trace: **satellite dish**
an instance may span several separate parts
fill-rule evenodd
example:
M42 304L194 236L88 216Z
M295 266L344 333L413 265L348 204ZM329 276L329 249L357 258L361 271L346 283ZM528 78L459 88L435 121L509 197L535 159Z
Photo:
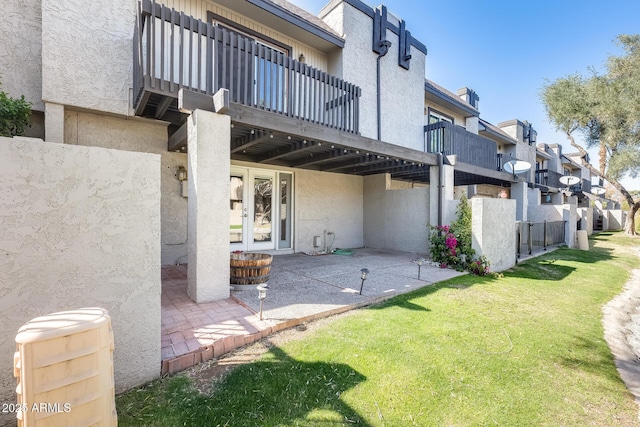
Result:
M559 181L566 186L569 187L573 185L577 184L580 182L580 178L573 176L563 176L559 178Z
M598 195L598 196L603 194L606 192L605 188L599 187L595 187L594 185L591 190L592 194Z
M511 160L503 165L504 170L509 173L512 173L515 181L516 175L524 173L531 169L531 165L529 162L517 160Z

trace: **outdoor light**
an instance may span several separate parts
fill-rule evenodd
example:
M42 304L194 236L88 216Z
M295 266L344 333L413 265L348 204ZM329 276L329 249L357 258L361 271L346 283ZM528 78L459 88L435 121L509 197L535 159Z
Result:
M298 62L303 63L305 63L305 57L302 53L299 55Z
M423 258L419 258L415 260L414 259L414 263L418 265L418 280L420 280L420 276L421 266L427 262L427 260Z
M183 181L187 180L187 171L182 165L178 167L178 170L176 175L179 181Z
M260 310L259 317L260 315L260 320L263 320L263 308L264 300L266 297L268 286L269 285L260 285L256 287L258 291L258 296L260 303Z
M362 291L364 283L367 278L368 273L369 275L369 270L365 268L361 269L361 277L362 283L361 281L360 296L362 293Z

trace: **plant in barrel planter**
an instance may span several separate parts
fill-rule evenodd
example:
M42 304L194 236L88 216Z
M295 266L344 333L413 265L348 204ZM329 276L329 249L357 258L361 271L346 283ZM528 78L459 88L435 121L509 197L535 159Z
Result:
M268 283L272 261L272 255L257 253L231 252L230 257L230 283L234 290L255 290L257 285Z

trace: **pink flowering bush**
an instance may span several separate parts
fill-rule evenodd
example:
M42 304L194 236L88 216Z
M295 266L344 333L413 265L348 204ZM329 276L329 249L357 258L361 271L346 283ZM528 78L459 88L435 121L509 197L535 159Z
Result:
M440 226L432 227L432 233L430 237L431 249L431 254L432 260L439 263L441 268L446 268L450 267L461 271L465 268L463 259L466 258L466 254L473 251L471 248L465 249L461 247L460 240L455 231L451 226ZM469 257L471 260L472 253ZM464 253L465 257L461 257Z
M459 271L465 270L469 262L473 259L475 252L472 248L471 211L465 194L463 194L458 205L457 215L458 219L450 225L446 225L431 227L432 232L430 236L431 250L431 258L443 268L451 267Z
M481 256L476 260L472 261L467 268L469 271L475 275L481 276L485 276L491 274L490 267L490 262L485 256Z

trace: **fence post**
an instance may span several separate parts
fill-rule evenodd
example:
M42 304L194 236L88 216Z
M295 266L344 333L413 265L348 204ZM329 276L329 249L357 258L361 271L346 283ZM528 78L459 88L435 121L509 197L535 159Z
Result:
M529 255L532 255L532 231L533 223L529 222L528 225L528 245Z
M546 252L547 248L547 222L548 221L544 220L544 224L543 229L544 229L543 234L543 243L544 249Z

